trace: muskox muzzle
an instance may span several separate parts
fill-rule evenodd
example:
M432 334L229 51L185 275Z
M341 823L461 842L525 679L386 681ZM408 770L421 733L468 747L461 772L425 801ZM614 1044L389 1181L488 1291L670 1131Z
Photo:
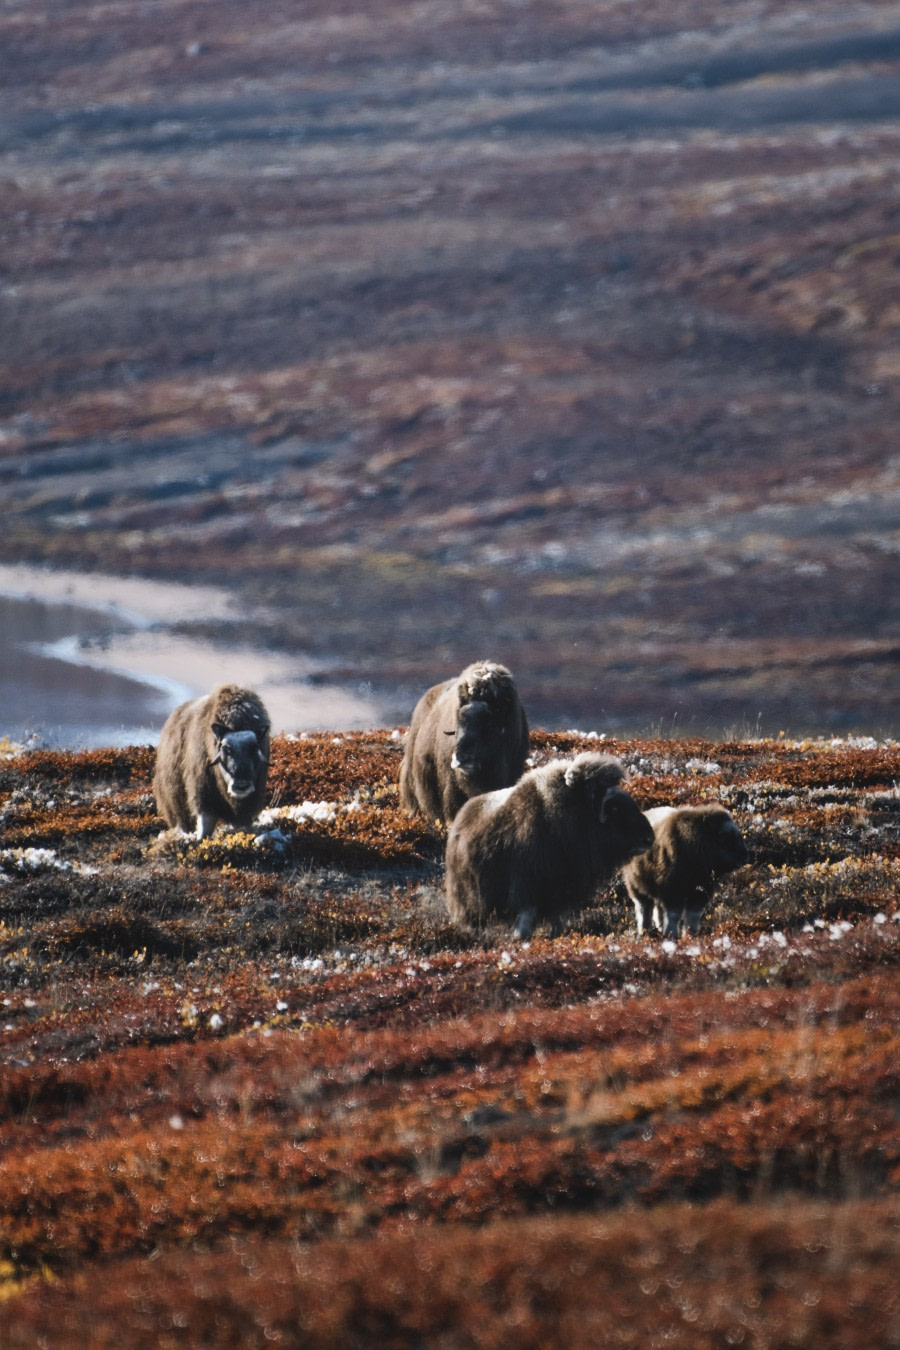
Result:
M220 767L228 796L235 801L248 797L256 790L260 773L267 763L267 757L260 745L256 733L250 730L225 732L217 742L217 752L212 762Z

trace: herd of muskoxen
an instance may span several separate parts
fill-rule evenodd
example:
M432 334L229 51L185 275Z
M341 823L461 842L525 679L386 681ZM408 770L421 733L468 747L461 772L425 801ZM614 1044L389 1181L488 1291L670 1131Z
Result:
M584 908L602 884L620 872L635 909L638 934L653 926L669 937L696 932L717 880L749 861L746 846L730 814L719 806L658 807L645 813L623 787L624 768L612 757L591 751L528 770L529 725L511 674L504 666L485 660L468 666L461 674L427 690L414 709L405 743L399 782L400 803L404 810L447 825L445 899L451 920L462 926L482 926L494 920L511 925L520 939L528 939L540 923L557 933L570 915ZM233 828L248 828L264 803L269 757L270 720L259 697L252 690L227 684L174 710L161 731L153 783L158 810L168 826L203 839L221 822Z

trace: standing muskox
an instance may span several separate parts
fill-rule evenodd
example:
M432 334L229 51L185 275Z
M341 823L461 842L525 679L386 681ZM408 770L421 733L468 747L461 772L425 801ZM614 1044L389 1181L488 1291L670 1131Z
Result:
M261 700L253 691L233 685L222 685L207 695L176 707L163 726L157 751L153 785L158 810L169 825L195 834L199 840L212 833L218 820L246 829L263 806L269 758L269 719Z
M459 676L428 689L415 707L407 736L399 782L401 807L449 823L469 798L514 784L523 772L529 749L529 727L511 673L503 666L486 660L469 666Z
M654 831L653 843L649 849L627 864L622 873L627 892L634 905L638 935L653 925L667 936L697 933L702 915L718 879L744 865L749 859L748 849L729 812L719 805L694 807L657 807L645 813Z
M549 920L556 933L567 916L588 904L600 884L632 857L652 844L653 830L635 801L619 786L625 773L619 761L597 753L583 753L571 761L554 761L526 774L514 787L473 798L459 811L448 836L446 859L446 897L450 918L461 924L484 924L492 915L515 925L517 936L526 940L539 922Z

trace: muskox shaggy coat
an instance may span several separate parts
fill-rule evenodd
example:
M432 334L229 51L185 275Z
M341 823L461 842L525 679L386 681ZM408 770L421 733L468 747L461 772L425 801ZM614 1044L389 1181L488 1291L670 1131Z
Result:
M400 775L400 803L405 810L449 823L467 800L483 793L507 787L517 781L524 770L529 749L529 727L512 676L504 666L488 661L471 664L459 676L428 689L415 707L407 735Z
M652 925L669 937L697 932L704 911L720 878L744 865L749 859L748 849L729 812L720 806L658 807L645 813L654 831L652 847L627 864L622 873L627 892L634 905L639 935Z
M571 761L554 761L528 773L514 787L475 797L462 807L449 833L446 856L446 900L451 920L462 925L482 925L492 917L513 924L520 939L529 938L537 924L547 920L557 932L567 916L588 904L601 884L629 859L652 844L652 828L634 800L620 786L624 772L620 762L598 753L583 753Z
M232 685L222 685L209 694L175 708L163 727L157 752L153 785L158 811L170 827L176 827L201 839L212 833L219 820L240 828L248 827L264 803L269 757L269 718L259 697L251 690Z

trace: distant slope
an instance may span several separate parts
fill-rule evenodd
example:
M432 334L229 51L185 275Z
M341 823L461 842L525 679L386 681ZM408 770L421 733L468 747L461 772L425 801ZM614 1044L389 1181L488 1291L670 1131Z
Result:
M483 654L507 661L541 721L609 729L897 729L897 341L900 330L900 22L895 4L813 5L579 4L460 7L379 3L359 11L273 2L261 14L240 3L173 0L150 11L79 0L62 10L40 1L0 17L0 174L7 208L0 221L0 484L5 504L0 557L230 585L245 603L264 602L255 632L266 642L333 660L338 678L395 693L399 721L423 685Z

